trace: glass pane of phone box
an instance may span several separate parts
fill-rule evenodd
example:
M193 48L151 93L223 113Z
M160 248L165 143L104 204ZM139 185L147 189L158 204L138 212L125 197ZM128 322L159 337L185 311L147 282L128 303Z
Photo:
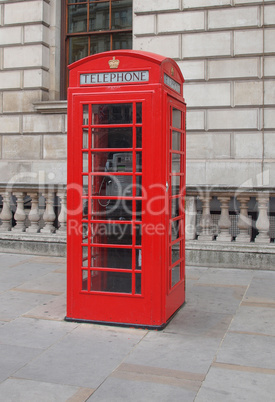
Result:
M133 144L133 131L132 127L127 127L111 128L106 127L102 128L92 128L92 148L132 148Z
M91 286L90 291L107 292L127 293L126 294L132 293L132 273L125 272L113 272L105 271L107 272L97 271L91 271Z
M133 162L132 164L133 157L132 152L93 152L92 155L92 172L133 172Z
M132 104L128 103L122 104L96 104L92 105L92 125L101 124L132 124L133 120L132 115L133 108Z
M132 273L126 272L119 272L101 271L91 270L91 284L90 289L91 291L121 293L125 293L127 294L132 293ZM135 276L135 294L141 294L141 274L137 273ZM83 274L82 289L84 290L88 290L88 281Z

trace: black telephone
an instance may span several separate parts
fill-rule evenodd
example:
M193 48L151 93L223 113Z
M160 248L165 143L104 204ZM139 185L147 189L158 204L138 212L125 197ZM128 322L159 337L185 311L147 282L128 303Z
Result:
M106 188L106 196L132 196L132 176L109 176L107 181ZM132 153L126 152L121 153L113 153L112 158L108 158L105 169L106 172L132 172Z

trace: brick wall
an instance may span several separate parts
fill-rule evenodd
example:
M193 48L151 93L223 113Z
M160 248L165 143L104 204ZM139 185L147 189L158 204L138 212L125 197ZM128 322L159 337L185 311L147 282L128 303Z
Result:
M175 59L181 68L186 81L184 89L184 95L188 106L187 123L187 184L232 185L246 185L250 186L275 185L275 5L275 1L239 0L156 0L152 1L134 0L134 48L159 53Z

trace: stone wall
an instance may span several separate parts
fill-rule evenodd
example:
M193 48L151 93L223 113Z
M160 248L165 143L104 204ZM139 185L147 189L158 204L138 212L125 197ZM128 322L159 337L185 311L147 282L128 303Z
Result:
M254 187L275 185L275 6L275 1L261 0L156 0L147 1L134 0L134 48L163 54L176 60L180 66L186 81L184 88L184 94L188 106L187 123L187 185L221 185Z
M255 187L275 186L275 1L263 0L133 0L134 15L133 24L134 40L133 49L152 51L174 58L180 66L186 80L184 91L188 107L187 126L187 185L214 185ZM60 0L1 0L0 5L0 157L1 183L13 180L24 182L66 183L66 103L58 103L59 96L60 58Z
M24 183L41 181L51 183L66 183L66 109L57 108L54 103L45 110L39 107L40 102L54 101L59 99L60 57L60 0L54 0L48 1L38 0L12 1L1 1L0 6L0 160L1 182L15 181Z

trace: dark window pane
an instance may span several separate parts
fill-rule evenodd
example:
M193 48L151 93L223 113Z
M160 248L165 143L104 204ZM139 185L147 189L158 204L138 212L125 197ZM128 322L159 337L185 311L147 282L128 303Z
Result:
M85 4L80 4L78 5L72 5L68 7L68 32L71 33L86 32L87 30L87 5Z
M136 220L138 221L142 221L142 214L145 212L142 209L142 201L136 201Z
M71 37L69 40L69 49L70 47L69 54L69 64L70 64L88 55L88 37L84 36L82 37Z
M96 128L92 129L92 148L132 148L133 144L133 135L131 127L119 128Z
M126 49L131 49L132 47L132 34L130 33L119 33L117 34L113 34L113 47L112 45L113 50Z
M138 197L141 197L142 195L142 177L140 176L136 176L136 180L135 193L134 195Z
M138 148L142 148L142 127L137 127L136 130L136 147Z
M88 199L83 199L82 202L82 215L83 219L88 219Z
M126 103L124 104L112 104L96 105L96 104L92 106L92 125L101 124L132 124L132 104Z
M136 228L136 245L141 245L142 235L142 227L141 225L137 225Z
M132 1L128 0L119 0L121 1L116 1L112 2L112 29L124 29L131 28L132 26Z
M132 269L132 249L121 248L95 247L91 247L91 267L106 268L131 269Z
M136 123L141 124L142 122L142 103L137 103L136 106Z
M90 3L90 13L89 30L91 31L95 31L108 30L109 28L109 1L105 1L107 2L94 2Z
M96 220L119 220L123 221L128 220L128 221L132 220L132 201L125 200L121 200L117 199L118 200L111 199L105 198L107 199L99 199L91 200L91 208L92 214L91 219Z
M105 292L122 293L128 293L126 294L132 293L132 273L112 272L107 272L91 271L91 291Z
M123 224L101 223L91 223L91 243L98 244L121 244L132 245L132 224Z
M110 50L110 36L107 34L103 35L95 35L91 36L90 49L90 55Z
M91 165L92 172L132 172L133 170L132 156L132 152L96 152L96 151L92 153L92 167ZM114 176L113 179L118 187L120 182L123 187L120 191L122 191L125 187L125 183L129 184L132 180L132 178L128 176ZM108 180L112 180L112 178L108 177ZM111 195L110 191L108 195ZM111 187L108 188L111 189Z
M141 274L139 273L138 272L135 276L136 284L135 289L135 293L137 294L141 294L142 289L141 288Z
M142 152L136 152L136 172L142 172ZM140 177L140 181L141 179L140 175L138 178L137 176L137 183L140 182L138 181ZM140 184L141 186L141 181Z

